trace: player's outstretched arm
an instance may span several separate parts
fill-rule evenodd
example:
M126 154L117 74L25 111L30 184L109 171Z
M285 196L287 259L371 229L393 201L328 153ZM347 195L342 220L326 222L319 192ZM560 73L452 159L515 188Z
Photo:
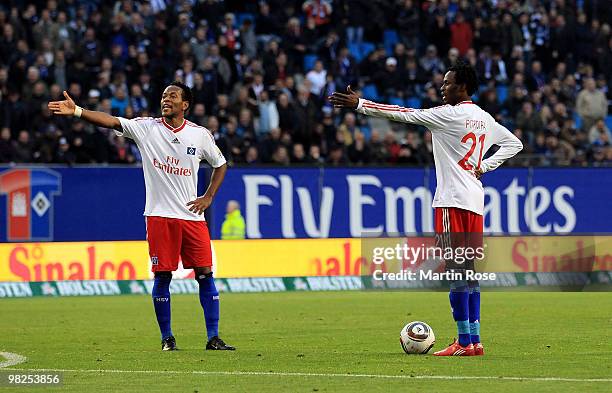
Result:
M203 196L199 197L194 200L187 203L187 206L189 206L189 210L198 214L199 215L203 214L206 209L211 205L212 201L218 190L225 176L227 169L227 164L224 164L219 167L213 169L210 182L208 188Z
M53 101L48 103L48 109L55 115L79 117L93 124L101 127L110 128L117 130L121 130L122 128L121 124L118 118L103 112L86 110L76 105L66 91L62 92L66 100L60 101Z
M335 92L327 98L336 108L344 108L353 109L360 113L371 116L386 118L390 120L420 125L436 129L441 126L449 119L445 119L445 112L438 110L420 110L391 105L382 104L359 98L359 96L353 91L349 85L345 93Z

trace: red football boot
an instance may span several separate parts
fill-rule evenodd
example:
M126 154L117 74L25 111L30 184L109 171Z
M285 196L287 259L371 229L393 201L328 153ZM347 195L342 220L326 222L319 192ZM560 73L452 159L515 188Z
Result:
M443 350L438 351L433 354L435 356L474 356L474 347L471 343L467 346L464 347L460 345L456 338L453 343Z
M473 343L474 349L474 356L483 356L484 354L484 349L482 343L475 343L474 345Z

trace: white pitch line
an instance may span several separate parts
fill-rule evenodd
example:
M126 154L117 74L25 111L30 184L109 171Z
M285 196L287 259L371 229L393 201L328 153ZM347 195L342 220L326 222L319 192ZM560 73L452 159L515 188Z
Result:
M292 377L326 377L349 378L370 378L393 379L418 379L427 380L431 379L440 380L496 380L509 381L566 382L603 382L612 383L612 378L572 378L550 377L523 377L501 376L454 376L432 375L417 375L413 376L407 375L362 374L322 373L284 372L231 371L179 371L171 370L167 371L159 370L131 370L97 369L82 370L76 369L32 369L4 368L4 370L37 372L62 372L85 373L114 373L137 374L163 374L196 375L243 376L269 376Z
M0 369L16 365L22 363L24 363L27 359L27 358L21 355L13 353L7 352L0 352L0 355L6 359L5 361L1 361L0 364Z

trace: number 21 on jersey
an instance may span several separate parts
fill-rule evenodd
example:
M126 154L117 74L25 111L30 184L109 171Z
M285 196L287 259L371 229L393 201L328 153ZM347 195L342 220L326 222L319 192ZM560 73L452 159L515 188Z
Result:
M479 169L481 164L484 146L485 134L480 135L477 139L476 135L472 131L464 136L461 140L462 143L470 143L469 151L467 153L458 163L464 170L472 170L475 168L468 161L474 152L477 144L479 144L479 155L478 162L476 168Z

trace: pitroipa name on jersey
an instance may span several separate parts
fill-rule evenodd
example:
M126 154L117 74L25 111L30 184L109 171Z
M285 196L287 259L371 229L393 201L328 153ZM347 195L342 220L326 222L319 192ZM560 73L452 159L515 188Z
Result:
M165 163L158 160L155 157L153 160L153 166L167 173L182 176L192 176L192 168L187 168L174 166L169 163ZM178 164L179 159L174 159L172 163L174 164ZM174 157L169 157L172 158Z

